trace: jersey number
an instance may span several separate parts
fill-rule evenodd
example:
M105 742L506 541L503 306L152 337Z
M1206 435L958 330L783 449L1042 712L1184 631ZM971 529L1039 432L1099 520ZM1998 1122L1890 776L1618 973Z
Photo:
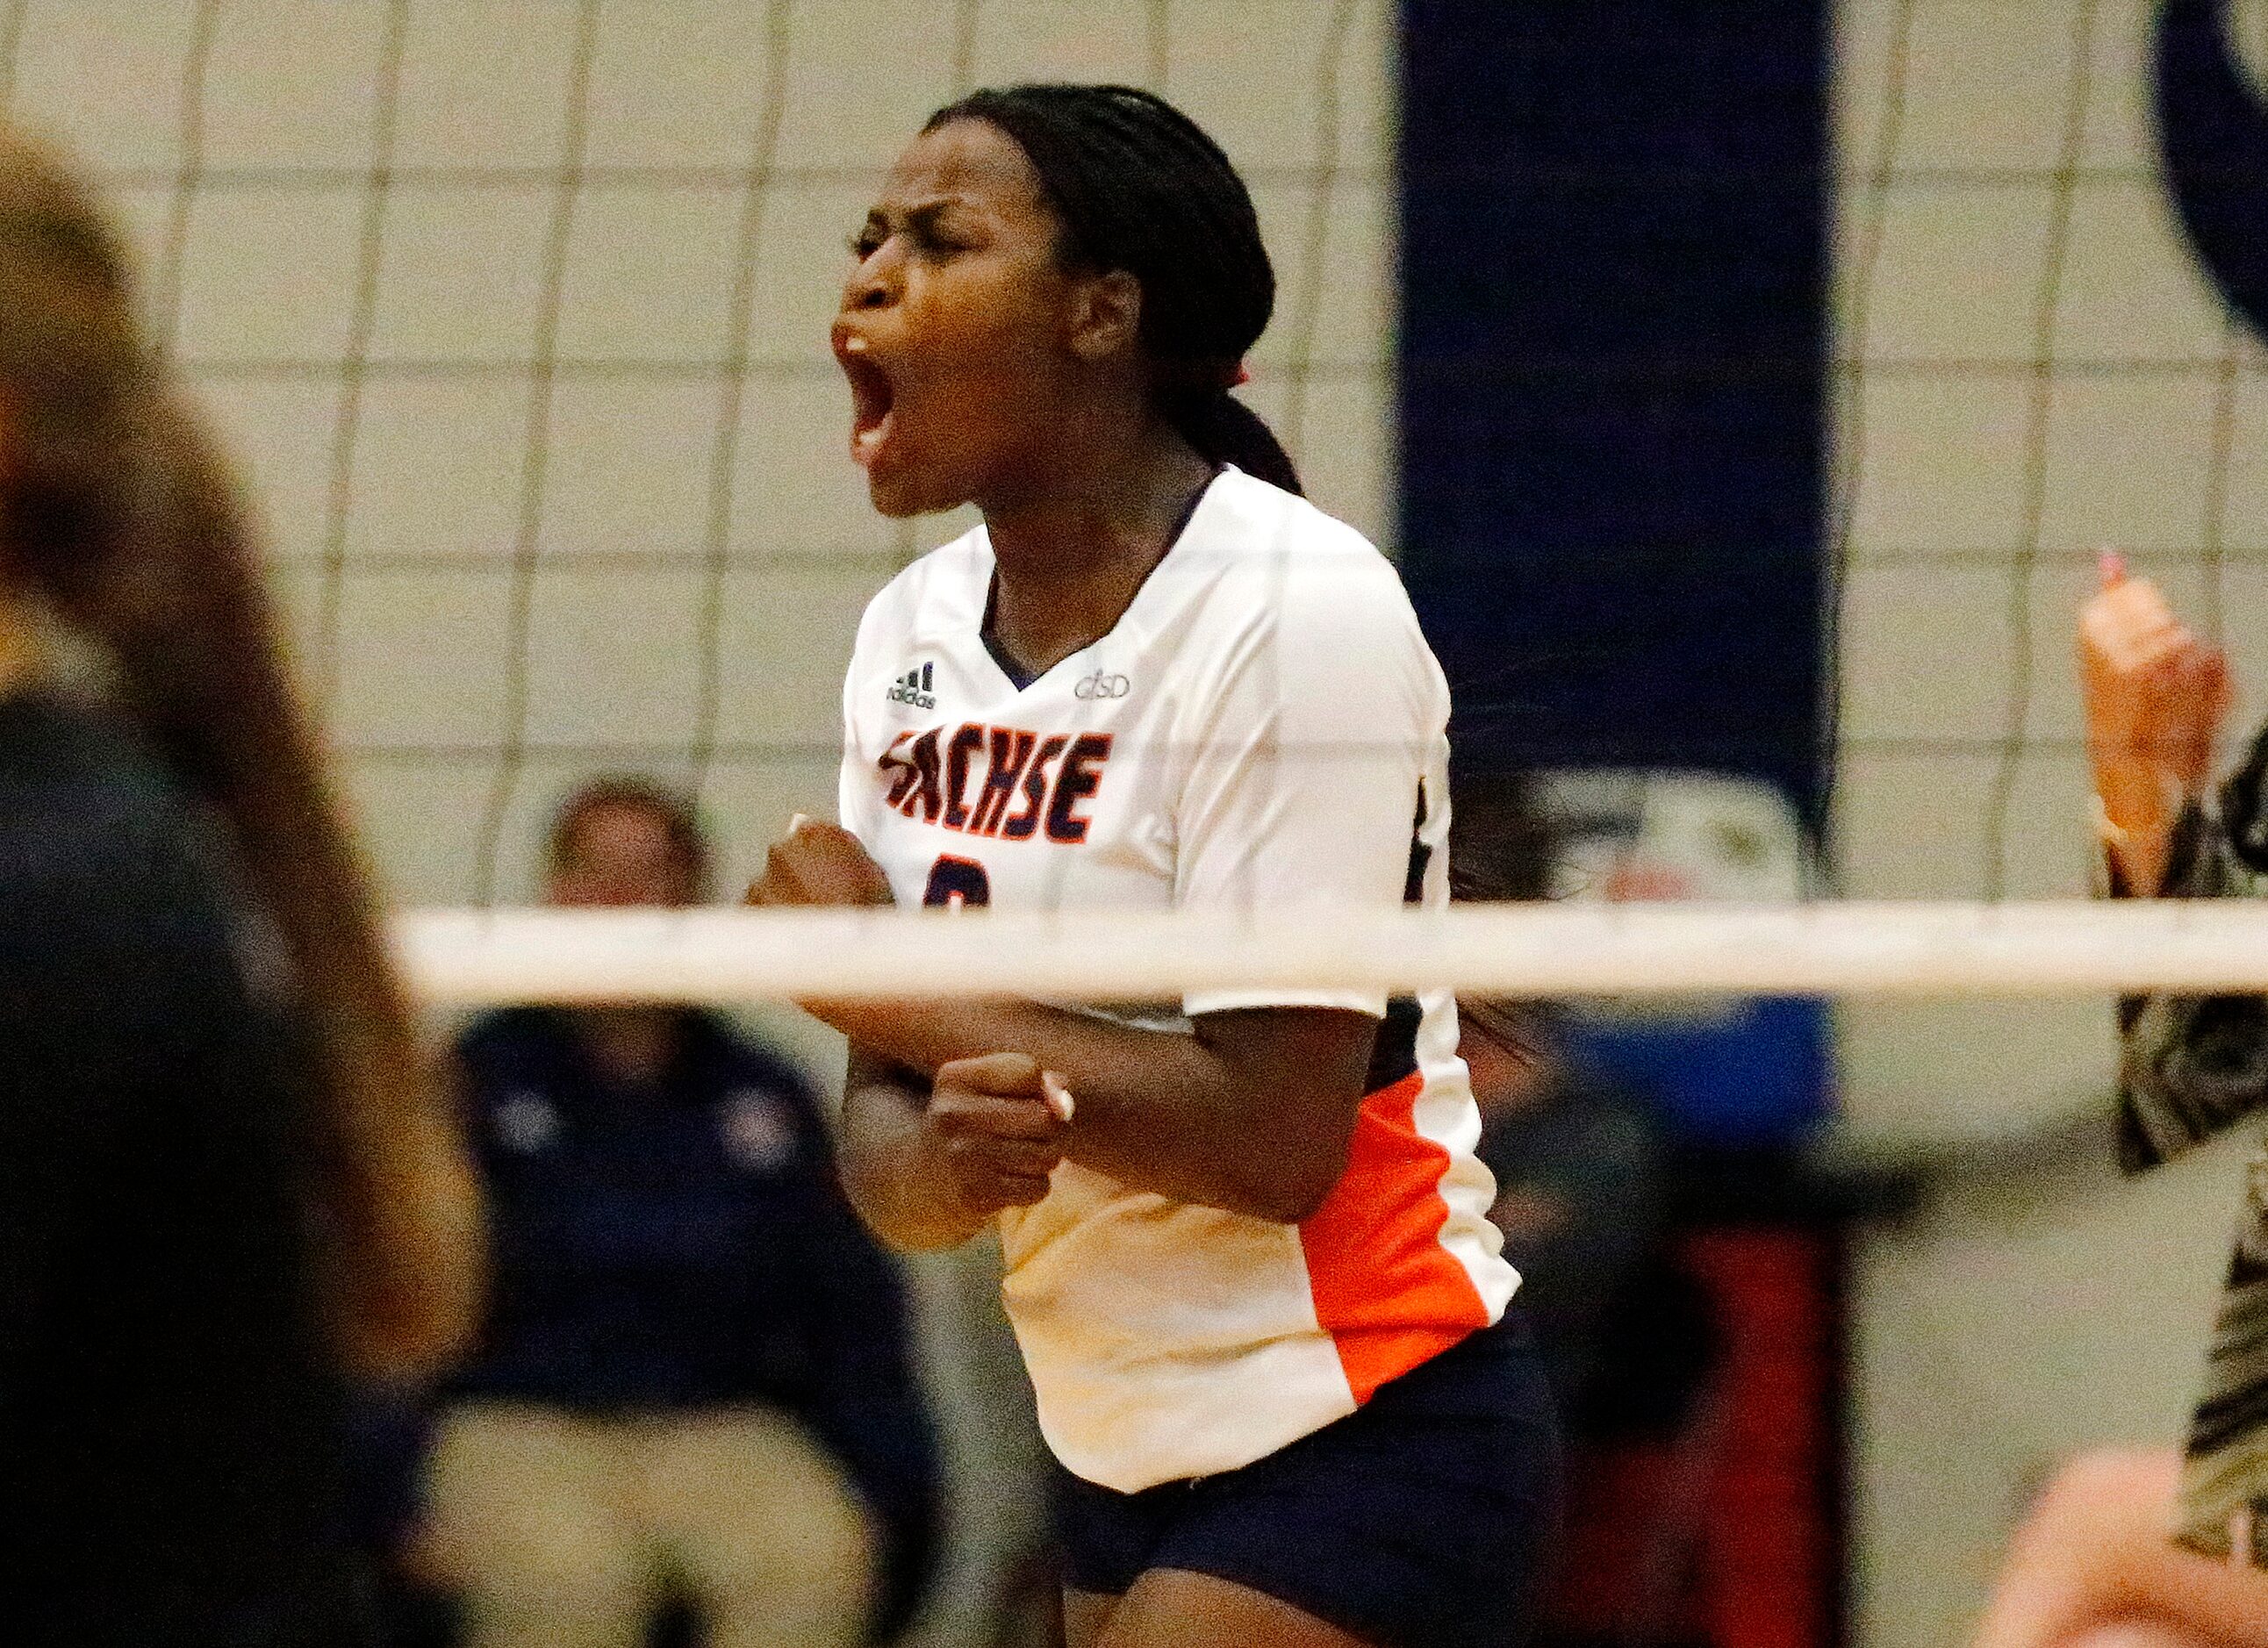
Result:
M981 863L947 854L937 858L930 874L923 901L924 906L938 908L980 908L990 904L990 879Z

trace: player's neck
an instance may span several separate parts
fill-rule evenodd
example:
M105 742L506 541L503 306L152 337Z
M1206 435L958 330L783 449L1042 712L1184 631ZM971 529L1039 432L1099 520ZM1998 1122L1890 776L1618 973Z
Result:
M1086 449L1093 457L1041 491L985 509L987 530L998 572L991 617L993 638L1026 667L1039 673L1110 631L1168 548L1192 499L1210 481L1213 468L1168 430L1147 425L1116 451Z

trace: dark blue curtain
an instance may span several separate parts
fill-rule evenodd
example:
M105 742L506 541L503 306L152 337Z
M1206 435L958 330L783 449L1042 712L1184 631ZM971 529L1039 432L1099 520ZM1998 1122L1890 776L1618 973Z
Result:
M1456 694L1459 758L1476 767L1693 766L1771 780L1816 823L1830 782L1822 696L1830 664L1823 575L1828 22L1823 0L1672 4L1660 0L1404 0L1402 540L1406 578Z

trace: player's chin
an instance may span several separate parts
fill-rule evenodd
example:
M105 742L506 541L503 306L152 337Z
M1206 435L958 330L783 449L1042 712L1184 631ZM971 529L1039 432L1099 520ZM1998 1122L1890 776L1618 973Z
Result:
M870 500L877 512L887 519L902 519L949 511L966 501L969 493L946 476L924 466L887 463L870 467L866 475Z
M870 501L877 512L887 519L906 519L933 512L947 506L927 503L924 489L902 478L880 476L869 473L868 481Z

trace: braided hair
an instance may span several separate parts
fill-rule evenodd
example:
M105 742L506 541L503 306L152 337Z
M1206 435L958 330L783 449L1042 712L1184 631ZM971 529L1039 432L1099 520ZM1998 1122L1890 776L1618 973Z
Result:
M1074 268L1129 273L1144 292L1138 336L1152 365L1152 394L1167 423L1207 461L1230 464L1289 491L1302 490L1294 465L1263 421L1230 394L1241 379L1243 357L1268 325L1275 301L1275 279L1248 188L1220 147L1189 118L1152 92L1118 85L1038 84L977 91L932 114L924 132L962 120L984 120L1025 151L1062 225L1062 255Z

